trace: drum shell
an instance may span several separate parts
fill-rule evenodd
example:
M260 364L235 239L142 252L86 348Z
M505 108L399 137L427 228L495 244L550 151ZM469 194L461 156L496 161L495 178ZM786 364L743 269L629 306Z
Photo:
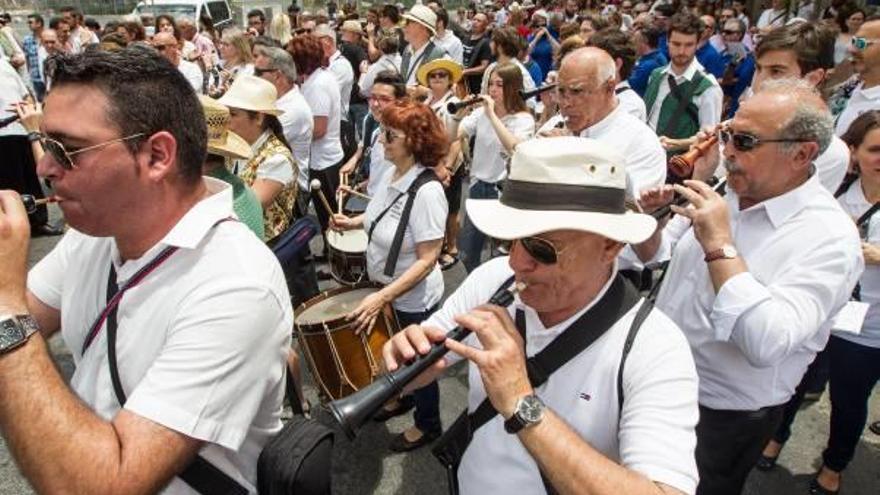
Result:
M371 383L383 370L381 349L390 337L400 329L390 305L386 305L381 311L369 336L363 334L355 335L353 322L346 321L344 315L316 323L304 323L295 319L294 326L300 345L323 400L336 400L351 394ZM369 282L357 284L351 287L342 287L327 291L303 303L296 309L295 314L302 314L311 307L326 300L347 292L368 288L380 289L381 285Z
M343 285L355 285L367 280L367 271L366 250L367 246L366 233L362 230L353 230L341 234L331 231L327 232L328 262L331 274L336 281ZM356 238L361 238L362 244L355 247L341 245Z

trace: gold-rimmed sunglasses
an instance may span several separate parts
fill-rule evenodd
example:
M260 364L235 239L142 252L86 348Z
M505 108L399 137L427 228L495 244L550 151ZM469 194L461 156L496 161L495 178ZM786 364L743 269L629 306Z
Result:
M60 142L39 132L38 139L45 152L49 155L66 170L72 170L74 166L74 156L85 152L94 150L118 143L145 136L143 132L124 137L115 139L78 149L69 150Z

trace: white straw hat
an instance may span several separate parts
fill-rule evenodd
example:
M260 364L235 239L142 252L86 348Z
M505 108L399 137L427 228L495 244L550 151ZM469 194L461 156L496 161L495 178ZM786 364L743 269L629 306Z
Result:
M520 143L512 156L509 176L504 183L501 198L497 200L467 199L466 212L477 228L491 237L507 240L518 239L555 230L576 230L594 233L619 242L639 243L651 236L656 227L656 220L652 216L627 211L625 206L626 174L623 157L613 149L593 139L574 137L537 138Z
M277 116L284 112L276 107L277 93L275 86L271 83L261 78L255 76L240 74L235 79L227 91L217 102L228 107L258 112Z
M436 34L436 29L437 17L432 9L424 5L416 4L409 11L402 15L403 18L420 24L426 27L432 34Z

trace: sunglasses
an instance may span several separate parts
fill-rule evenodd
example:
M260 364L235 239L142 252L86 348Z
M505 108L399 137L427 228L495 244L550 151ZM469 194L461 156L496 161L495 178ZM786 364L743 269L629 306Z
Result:
M739 35L740 33L739 31L733 30L722 30L722 34L727 35Z
M443 71L438 71L428 74L428 78L431 79L445 79L449 77L447 72Z
M403 138L406 136L401 134L396 134L392 131L387 129L385 131L384 129L384 134L386 142L389 143L393 142L395 138Z
M871 39L863 37L853 37L851 40L851 46L857 50L862 51L866 49L871 45L876 43L880 40L875 39Z
M761 139L751 134L731 132L728 130L720 130L719 135L722 142L726 145L731 141L733 146L737 151L744 152L752 151L759 146L766 143L806 142L812 142L806 139Z
M546 265L552 265L558 262L559 255L564 251L558 249L551 241L538 237L532 236L519 239L504 244L502 247L509 252L515 243L519 243L528 254L537 262Z
M263 74L268 73L275 72L279 69L270 68L266 68L266 69L254 67L253 72L256 77L261 77Z
M108 146L112 144L123 142L140 137L144 136L144 133L138 133L133 135L104 142L90 146L72 150L67 150L62 143L39 133L39 141L44 151L52 157L52 159L62 166L66 170L72 170L74 167L73 157L79 154Z

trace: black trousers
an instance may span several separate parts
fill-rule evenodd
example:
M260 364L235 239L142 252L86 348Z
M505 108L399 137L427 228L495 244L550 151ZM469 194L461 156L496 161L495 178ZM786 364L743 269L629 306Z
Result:
M21 194L30 194L39 199L45 197L36 172L36 166L33 156L30 143L26 136L0 136L0 156L3 162L0 166L0 190L8 189L13 190ZM45 204L37 207L36 211L29 215L30 225L34 227L43 225L48 222L48 210Z
M807 369L804 376L799 384L796 388L793 396L785 405L783 414L780 422L773 436L773 440L781 444L785 444L788 440L791 434L791 427L802 404L806 393L814 390L821 385L820 391L824 386L828 378L830 358L827 348L817 354L814 360Z
M700 406L700 418L696 429L697 437L696 458L700 479L696 495L740 495L748 475L774 431L781 418L784 405L777 405L754 411L738 411L716 410Z
M318 179L321 183L321 190L324 194L333 212L337 211L336 191L339 185L339 172L342 162L322 170L309 170L309 180ZM326 232L329 225L329 215L315 191L311 191L311 198L320 224L322 228L322 232Z

